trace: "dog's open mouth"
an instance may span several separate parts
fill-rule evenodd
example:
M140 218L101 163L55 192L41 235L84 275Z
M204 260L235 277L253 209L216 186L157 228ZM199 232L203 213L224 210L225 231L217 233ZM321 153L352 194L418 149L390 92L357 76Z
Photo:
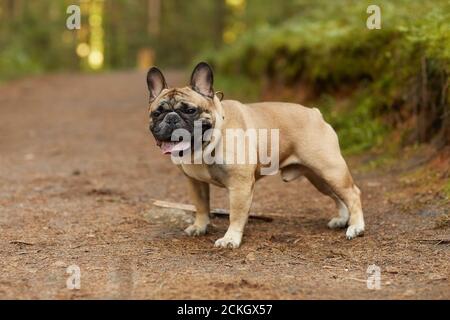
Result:
M191 147L191 142L185 141L161 141L157 140L157 144L160 148L163 154L170 154L173 152L185 151Z

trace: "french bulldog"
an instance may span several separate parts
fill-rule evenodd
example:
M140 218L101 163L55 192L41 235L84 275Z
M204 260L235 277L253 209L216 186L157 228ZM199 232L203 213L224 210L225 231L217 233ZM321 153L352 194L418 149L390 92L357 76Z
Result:
M229 197L230 223L225 235L214 243L216 247L229 248L238 248L241 244L255 186L255 182L266 175L281 172L282 179L288 182L304 176L322 193L330 197L335 201L338 214L327 223L330 228L346 228L346 239L352 239L363 234L365 227L359 189L355 184L340 150L337 134L325 120L318 108L309 108L298 104L278 102L266 102L247 104L232 100L221 100L213 88L213 70L207 63L201 62L193 69L189 86L178 88L169 88L161 71L154 66L147 72L147 83L150 95L149 110L149 128L162 152L171 155L177 154L178 158L195 155L193 161L180 161L176 163L187 178L191 197L196 207L195 222L184 230L188 235L197 236L205 234L210 220L210 207L209 188L211 184L227 189ZM267 144L268 138L260 139L267 143L258 143L246 133L259 131L275 130L274 138ZM272 169L262 173L267 167L260 161L267 152L274 156L275 162L271 164ZM246 140L242 143L231 143L235 136L227 134L231 130L244 132ZM206 161L201 157L195 156L198 151L205 151L217 161ZM181 131L189 136L181 141L174 134ZM218 145L222 147L219 157ZM245 161L235 162L240 157ZM244 155L238 155L243 149ZM195 131L200 132L195 138Z

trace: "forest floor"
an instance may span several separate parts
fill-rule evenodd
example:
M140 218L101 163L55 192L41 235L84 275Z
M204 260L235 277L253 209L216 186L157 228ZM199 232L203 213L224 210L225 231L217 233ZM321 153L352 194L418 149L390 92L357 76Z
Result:
M7 83L0 88L0 299L102 299L106 298L169 299L335 299L450 299L450 251L449 200L441 191L448 178L448 154L424 161L432 151L427 149L406 153L379 166L372 155L349 157L349 164L362 193L366 225L365 235L351 241L346 240L344 230L328 230L327 221L336 215L333 202L316 191L308 182L300 180L286 184L277 176L268 177L257 183L252 212L275 216L272 222L250 219L242 246L234 250L213 248L214 241L223 236L228 224L225 218L215 218L207 236L192 238L182 233L190 217L179 211L153 207L153 199L189 203L184 177L168 158L161 154L147 128L147 92L143 73L120 72L97 75L70 75L64 74L35 77ZM81 273L81 289L69 290L66 286L67 266L78 265ZM367 288L368 269L373 264L381 269L381 288L373 291ZM227 208L225 190L212 188L212 207ZM169 73L169 84L180 84L181 76L177 73Z

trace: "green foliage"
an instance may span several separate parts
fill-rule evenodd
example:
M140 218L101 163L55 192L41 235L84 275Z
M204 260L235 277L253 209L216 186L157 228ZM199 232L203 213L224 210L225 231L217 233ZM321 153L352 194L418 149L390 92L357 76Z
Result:
M259 92L258 86L250 79L248 77L236 75L237 76L222 76L220 73L215 76L215 81L214 88L218 91L224 92L224 99L237 99L250 102L258 100Z
M75 52L75 45L72 39L73 35L65 28L66 15L65 11L70 1L54 1L56 2L40 1L20 1L14 2L13 9L5 10L9 7L0 2L0 80L13 78L23 75L37 73L46 70L71 69L78 67Z
M137 64L137 56L141 49L150 49L155 53L156 63L160 66L181 67L189 63L197 53L220 44L222 39L222 25L217 22L221 16L227 16L227 9L219 5L225 1L215 1L193 0L189 1L175 0L161 0L158 23L159 32L153 33L149 31L150 16L149 7L152 2L147 0L104 0L103 5L102 27L104 34L104 68L109 69L136 68ZM0 80L8 79L29 74L59 70L89 70L86 62L76 55L76 48L79 42L88 43L90 38L89 9L94 0L79 1L61 0L0 0ZM82 9L82 26L80 31L66 29L67 6L78 3ZM218 8L223 8L221 12Z
M325 119L332 124L337 131L342 149L348 154L360 152L379 145L383 142L383 137L387 130L386 126L380 120L373 117L372 111L377 102L371 96L365 92L358 92L356 97L352 97L349 101L345 102L345 106L338 111L336 108L336 102L331 96L323 95L319 103L319 105L325 116Z
M0 68L1 72L0 77L0 81L3 79L10 79L22 75L27 74L31 74L41 72L42 68L38 62L34 58L27 54L23 47L21 43L10 43L8 47L3 50L0 55Z
M324 97L318 99L324 106L328 120L337 128L343 145L352 152L366 149L381 143L387 129L381 120L381 115L388 114L405 105L409 105L409 113L413 112L415 101L419 99L417 89L422 72L422 60L427 62L427 76L431 78L439 74L441 78L447 78L450 71L450 3L445 0L436 0L432 2L399 0L395 1L377 1L382 13L382 30L370 30L366 28L367 8L373 1L313 1L300 0L298 15L276 26L264 24L240 37L236 43L218 52L209 52L209 57L216 69L227 74L245 76L251 79L267 78L276 83L282 83L288 86L301 83L313 88L326 97L335 95L344 88L355 85L355 91L344 107L344 111L333 109L333 101L327 105ZM437 91L446 89L442 84L428 89Z

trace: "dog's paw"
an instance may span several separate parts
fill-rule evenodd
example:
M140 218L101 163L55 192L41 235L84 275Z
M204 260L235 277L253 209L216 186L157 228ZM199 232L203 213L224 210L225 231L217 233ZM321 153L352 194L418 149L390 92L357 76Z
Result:
M242 234L237 232L230 232L228 231L223 238L218 239L215 243L215 247L226 248L237 248L240 246L242 239Z
M218 239L215 243L215 247L224 248L237 248L240 246L240 242L242 241L236 239L225 237Z
M332 218L328 223L328 227L331 229L336 229L343 228L347 226L348 219L340 217L334 217L336 218Z
M206 232L207 226L199 226L195 224L194 224L192 225L191 225L184 230L185 233L190 236L197 236L204 235Z
M350 225L347 229L346 234L346 238L349 240L354 238L364 233L364 225Z

